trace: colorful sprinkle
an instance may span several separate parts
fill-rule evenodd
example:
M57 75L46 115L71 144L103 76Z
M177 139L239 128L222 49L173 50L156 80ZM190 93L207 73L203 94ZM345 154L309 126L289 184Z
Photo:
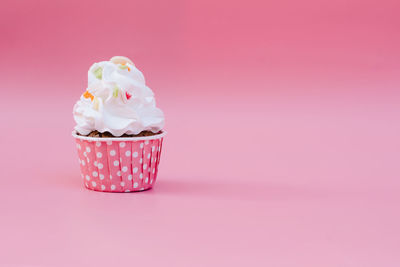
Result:
M118 97L118 93L119 89L118 87L115 87L113 92L113 96L116 97Z
M115 56L113 57L109 60L115 64L124 64L128 63L134 66L133 62L128 58L127 57L119 56Z
M97 97L94 97L94 101L93 105L95 110L98 110L99 108L99 101Z
M101 80L102 78L102 74L103 70L102 67L97 68L94 72L93 72L96 78Z
M87 98L85 99L90 98L93 102L94 96L86 90L84 94L83 93L84 98Z
M127 100L128 100L133 96L127 92L125 93L126 95Z
M130 70L130 68L125 64L127 63L121 63L119 66L120 69L128 69L129 72Z

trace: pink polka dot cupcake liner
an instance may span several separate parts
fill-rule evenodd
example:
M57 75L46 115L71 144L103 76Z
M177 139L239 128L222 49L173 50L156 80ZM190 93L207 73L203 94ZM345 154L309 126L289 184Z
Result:
M120 138L99 138L80 136L73 133L75 139L78 152L81 174L85 187L91 190L106 192L128 192L143 191L152 188L156 181L162 148L163 139L166 133L164 132L155 136Z

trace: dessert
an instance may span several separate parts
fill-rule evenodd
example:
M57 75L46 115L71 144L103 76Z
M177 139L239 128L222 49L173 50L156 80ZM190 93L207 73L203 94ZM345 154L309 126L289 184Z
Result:
M125 57L118 56L106 61L93 64L90 68L88 74L88 86L73 108L73 114L76 124L73 134L77 145L82 177L87 188L97 191L114 192L124 192L141 191L152 188L156 180L163 139L166 133L163 129L165 123L164 114L156 105L154 95L151 89L146 86L144 76L135 66L131 60Z
M101 133L108 132L117 137L124 134L129 135L136 135L143 131L150 131L157 134L164 126L164 115L162 111L156 107L154 95L151 89L146 86L144 76L127 57L118 57L114 57L109 61L105 61L93 64L90 68L88 74L88 87L74 107L73 113L76 124L75 129L80 135L88 135L92 132L97 131Z

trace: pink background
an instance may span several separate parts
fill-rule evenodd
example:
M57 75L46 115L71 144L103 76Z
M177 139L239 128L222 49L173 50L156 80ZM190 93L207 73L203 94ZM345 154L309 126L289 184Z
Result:
M399 77L400 69L400 5L398 1L377 0L189 1L101 1L22 1L2 0L0 7L0 123L3 137L1 141L0 217L0 265L5 266L253 266L400 266L400 225L399 205L400 171ZM73 127L72 106L86 88L88 67L94 62L108 59L115 55L129 56L144 73L166 115L168 135L165 139L158 180L154 189L143 193L121 194L98 193L84 189L80 176L75 145L70 133Z

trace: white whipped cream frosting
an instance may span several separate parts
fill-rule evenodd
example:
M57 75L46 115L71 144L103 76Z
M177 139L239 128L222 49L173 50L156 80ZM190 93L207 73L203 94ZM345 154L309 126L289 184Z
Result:
M102 132L108 131L115 136L120 136L124 134L137 134L146 130L151 131L155 133L161 130L164 126L165 121L163 112L156 106L154 95L151 89L146 86L144 76L127 57L114 57L109 61L103 61L92 65L88 72L88 86L87 90L76 103L73 109L73 115L76 123L75 130L82 135L86 135L95 130Z

